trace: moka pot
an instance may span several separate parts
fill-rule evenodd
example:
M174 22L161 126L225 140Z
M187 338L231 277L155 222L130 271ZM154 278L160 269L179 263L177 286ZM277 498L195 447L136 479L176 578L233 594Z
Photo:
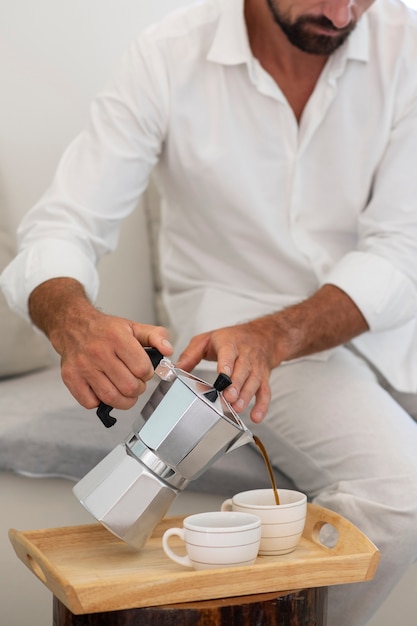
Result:
M156 524L161 520L180 491L186 488L190 481L197 478L223 454L253 440L253 436L223 396L222 392L232 381L224 374L219 375L213 386L202 380L176 367L156 350L152 348L146 348L160 382L143 408L141 414L145 421L138 419L133 426L133 431L122 444L118 445L73 488L74 494L87 510L111 532L126 542L139 549L143 546ZM101 403L96 412L106 427L110 427L117 421L110 414L112 408Z

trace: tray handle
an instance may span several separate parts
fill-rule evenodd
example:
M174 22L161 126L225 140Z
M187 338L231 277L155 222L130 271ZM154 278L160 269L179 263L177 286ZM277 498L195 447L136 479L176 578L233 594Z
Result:
M71 605L74 612L78 606L82 610L77 597L74 591L62 577L57 569L51 568L50 564L39 549L21 532L11 528L8 533L9 538L16 554L20 559L36 577L60 599L66 606ZM64 594L62 590L66 590Z
M303 535L318 545L323 549L328 551L332 554L338 555L367 554L371 556L370 568L368 574L370 578L374 575L380 558L380 552L372 541L350 521L335 512L309 502L308 507L308 513ZM322 534L323 528L328 525L336 531L334 546L330 547L322 542Z

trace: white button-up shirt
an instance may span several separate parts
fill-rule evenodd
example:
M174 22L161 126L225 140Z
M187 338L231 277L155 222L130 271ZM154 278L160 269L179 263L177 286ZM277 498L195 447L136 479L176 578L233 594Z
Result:
M243 14L243 0L208 0L179 11L142 33L128 50L111 82L92 103L90 127L67 148L50 188L20 226L20 253L2 275L2 286L12 307L26 315L28 294L40 283L55 276L70 276L82 281L93 300L97 290L96 261L116 245L120 221L134 208L154 169L163 196L161 250L161 264L165 288L165 300L182 348L193 334L270 313L308 297L326 282L336 285L350 296L362 312L372 330L354 341L359 348L399 390L417 390L417 15L395 0L377 0L363 17L345 44L329 58L299 124L279 87L251 54Z

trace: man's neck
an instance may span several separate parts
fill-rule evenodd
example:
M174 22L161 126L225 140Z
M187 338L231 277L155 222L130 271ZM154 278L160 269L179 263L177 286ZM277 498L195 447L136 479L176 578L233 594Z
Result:
M284 33L274 19L265 0L245 0L245 18L249 40L253 55L257 58L264 69L272 76L283 92L293 110L297 120L300 120L304 108L316 84L322 70L327 60L326 56L315 55L304 52L291 44Z

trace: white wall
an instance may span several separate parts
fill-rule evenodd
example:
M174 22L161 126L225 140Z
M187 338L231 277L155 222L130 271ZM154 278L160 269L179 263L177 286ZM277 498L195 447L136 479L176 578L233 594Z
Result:
M63 148L85 124L90 100L102 85L111 67L132 37L143 27L177 6L187 4L186 0L54 0L0 0L0 74L1 78L0 155L0 169L1 175L0 202L13 203L14 222L43 191L48 182Z
M85 125L90 101L103 84L112 65L135 34L167 12L191 1L185 0L0 0L0 224L6 224L14 231L21 217L39 197L49 183L61 153L69 142ZM147 243L137 237L144 218L137 211L124 225L118 251L101 262L100 269L102 280L99 304L103 309L143 321L152 321L153 305L147 298L141 298L137 288L131 288L131 280L139 277L144 286L144 294L149 292L151 279L147 261Z

